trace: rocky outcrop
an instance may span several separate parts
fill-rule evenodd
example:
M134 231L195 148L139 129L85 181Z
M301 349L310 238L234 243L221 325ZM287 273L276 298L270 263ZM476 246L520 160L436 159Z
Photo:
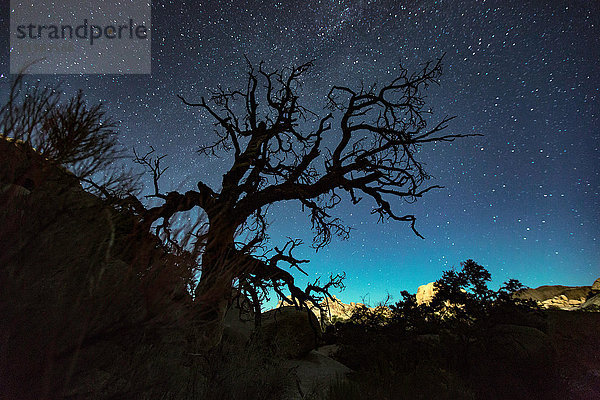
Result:
M582 309L588 310L593 309L596 311L600 310L600 278L598 278L593 284L586 300L581 306L581 310Z
M600 293L599 293L592 296L585 301L581 306L582 309L588 309L592 307L596 307L596 308L600 309Z
M417 290L416 297L416 301L418 305L425 304L429 304L435 296L436 291L435 286L435 282L431 282L427 284L419 286Z
M563 310L575 310L580 308L586 301L592 289L592 286L583 286L575 287L556 285L551 286L543 286L533 289L524 289L515 293L515 298L534 300L543 308L555 308Z
M361 303L350 302L349 304L345 304L335 296L332 296L332 299L325 299L321 304L323 307L323 311L319 312L320 319L324 319L331 322L335 322L337 320L345 320L350 318L358 307L365 306Z
M334 294L331 298L325 298L320 304L320 308L316 307L313 305L309 305L309 309L313 312L318 319L321 325L328 325L336 322L337 321L342 321L350 319L357 309L364 307L366 307L363 303L351 302L347 304L338 299ZM283 304L280 300L276 306L280 308ZM371 307L367 307L369 310L373 310L376 308Z
M289 387L286 398L291 399L301 399L312 398L315 396L326 394L329 386L334 382L347 379L347 375L353 371L350 368L331 358L320 349L312 351L300 359L296 360L291 360L284 362L283 366L294 373L296 383L295 387Z
M184 350L185 330L191 308L191 297L187 292L183 263L177 262L163 250L158 239L138 225L134 216L119 211L83 189L76 178L61 167L50 163L26 144L0 138L0 270L0 331L3 335L0 351L0 378L4 398L59 398L59 393L70 393L78 398L86 398L87 393L100 393L106 388L111 396L125 396L121 390L145 390L152 387L165 386L170 377L158 371L169 369L175 373ZM132 377L132 368L145 373Z
M515 293L515 298L534 300L543 308L552 308L564 310L575 310L595 304L600 300L594 298L594 294L600 294L600 278L594 282L593 286L580 286L576 287L556 285L541 286L534 289L529 288L521 290ZM436 294L435 282L431 282L427 284L419 286L417 291L416 298L417 304L429 304Z

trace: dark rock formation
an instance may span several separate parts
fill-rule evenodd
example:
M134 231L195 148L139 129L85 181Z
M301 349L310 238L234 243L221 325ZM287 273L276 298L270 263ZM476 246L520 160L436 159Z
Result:
M158 385L170 386L166 383L174 375L164 375L163 370L171 368L175 373L184 350L183 326L189 318L191 299L186 290L189 271L163 249L158 239L138 226L135 216L118 211L100 199L84 191L76 178L63 168L47 161L26 144L0 139L0 280L0 330L2 337L0 344L0 385L5 399L59 398L66 396L99 398L147 392Z
M315 315L309 311L296 309L295 307L287 306L268 311L262 315L262 333L265 339L275 350L275 353L285 358L295 358L305 355L318 346L321 336L321 332L319 322Z

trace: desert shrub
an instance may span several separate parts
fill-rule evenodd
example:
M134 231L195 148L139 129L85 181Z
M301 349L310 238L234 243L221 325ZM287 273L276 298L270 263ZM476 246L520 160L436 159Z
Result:
M101 104L93 105L86 104L82 91L64 101L61 97L61 87L44 87L38 84L25 84L23 74L18 74L11 85L6 102L0 108L0 138L18 143L21 147L32 149L49 163L60 167L78 180L89 191L101 196L113 199L122 198L134 193L139 193L141 187L139 182L140 176L125 168L118 160L125 158L125 150L118 142L115 122L106 116L104 108Z
M391 320L388 329L401 333L413 333L420 334L437 333L441 327L441 315L432 311L434 310L428 304L418 304L416 300L416 295L410 293L406 291L401 291L402 300L390 306L391 312Z
M412 368L409 372L406 367L398 368L398 360L391 362L385 356L380 359L377 369L363 369L349 380L336 381L330 388L325 398L333 400L392 399L455 399L459 400L475 399L471 389L458 376L433 364L428 363L429 359L425 357L416 365L409 360L405 359Z
M338 321L341 322L346 322L363 328L369 330L376 330L388 325L390 318L389 309L384 306L380 306L373 308L369 308L366 304L361 304L356 307L348 321Z
M281 360L273 354L272 350L263 343L258 337L246 343L233 338L224 338L220 345L208 351L190 356L192 365L189 384L186 389L185 399L225 400L248 399L281 399L282 394L287 390L294 387L292 374L280 365Z

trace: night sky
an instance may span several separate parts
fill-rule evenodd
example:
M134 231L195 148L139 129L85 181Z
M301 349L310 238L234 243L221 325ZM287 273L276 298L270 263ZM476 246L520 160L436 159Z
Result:
M184 106L176 95L195 101L218 85L235 88L244 83L245 55L274 69L315 59L315 65L303 88L302 104L324 116L325 96L331 84L342 84L352 87L390 80L399 62L411 70L446 53L441 85L428 91L428 103L434 110L433 122L447 115L457 115L446 132L485 135L422 148L419 156L434 179L428 182L446 187L430 193L416 204L398 204L398 214L414 213L418 219L417 228L426 240L414 236L408 223L394 222L378 224L367 203L352 208L342 204L335 214L354 228L349 242L335 239L329 247L316 253L307 244L297 255L312 259L307 269L311 277L346 270L346 290L338 296L345 301L380 300L388 293L398 299L400 290L416 291L417 286L438 279L443 271L470 257L490 270L496 285L511 277L533 287L545 284L589 285L600 276L600 106L600 1L365 1L158 1L152 1L152 75L29 76L26 81L61 82L66 93L81 88L90 102L102 101L113 118L120 121L121 142L143 153L152 144L171 167L162 182L162 191L193 189L199 177L217 189L226 161L210 161L195 154L198 145L209 142L213 122L198 110ZM296 202L271 208L273 243L281 245L286 236L300 237L310 244L309 222ZM1 35L0 84L3 94L10 83L8 72L8 35ZM2 32L8 32L9 1L1 2Z

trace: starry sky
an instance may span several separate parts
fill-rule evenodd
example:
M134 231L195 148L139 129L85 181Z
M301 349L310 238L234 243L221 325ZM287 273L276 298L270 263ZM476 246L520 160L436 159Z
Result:
M600 275L600 106L600 1L421 1L417 0L191 1L152 0L152 75L94 75L28 76L26 80L52 84L60 81L67 94L81 88L90 102L102 102L112 117L120 122L120 141L128 148L144 151L152 144L160 154L168 154L169 169L161 182L163 191L193 188L198 178L217 188L227 162L209 161L196 155L195 149L209 141L213 122L197 110L185 107L176 95L196 100L218 85L235 88L244 83L245 54L254 62L262 61L273 68L315 60L314 68L304 85L302 103L322 115L328 88L335 83L359 88L361 83L385 82L394 76L400 63L411 70L446 53L441 85L428 91L428 103L434 111L433 121L446 115L457 115L446 132L484 135L422 148L418 155L434 178L430 183L446 186L412 205L399 203L398 212L416 214L417 227L426 240L414 236L408 224L393 222L378 224L366 203L353 208L342 202L336 214L354 228L349 241L334 240L329 247L316 253L307 245L296 254L311 260L307 268L311 278L345 270L347 289L338 296L343 300L377 302L388 293L398 300L400 290L416 291L417 286L439 278L442 271L471 258L489 269L496 285L512 277L533 288L544 284L589 285ZM296 203L284 203L271 208L271 238L278 245L288 236L299 237L310 243L309 222ZM9 84L8 2L1 2L0 88L4 94Z

